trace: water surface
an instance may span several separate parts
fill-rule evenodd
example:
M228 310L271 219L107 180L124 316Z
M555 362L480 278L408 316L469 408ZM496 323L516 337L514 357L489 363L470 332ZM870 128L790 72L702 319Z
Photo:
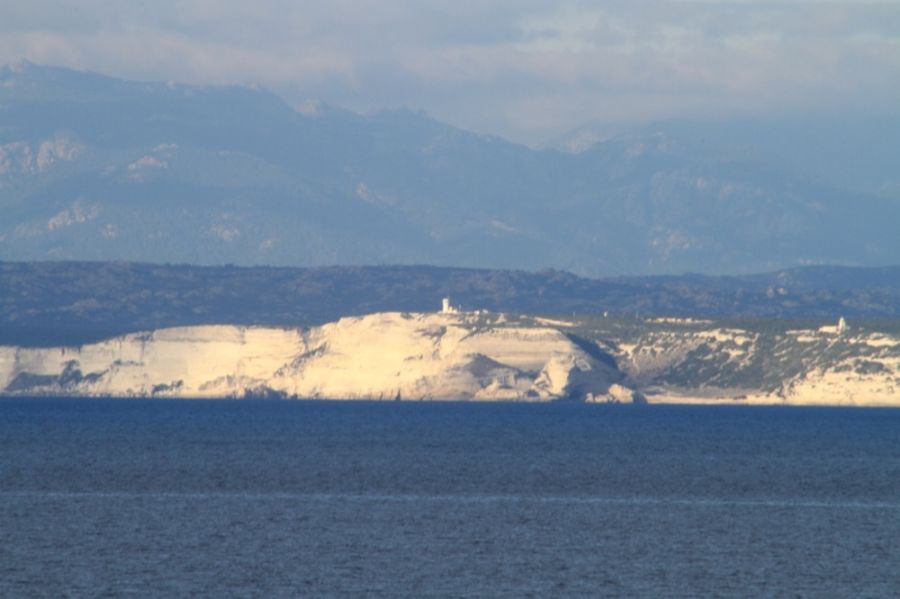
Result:
M900 410L738 407L615 406L329 402L19 399L0 402L0 595L246 595L495 596L897 596L900 587Z

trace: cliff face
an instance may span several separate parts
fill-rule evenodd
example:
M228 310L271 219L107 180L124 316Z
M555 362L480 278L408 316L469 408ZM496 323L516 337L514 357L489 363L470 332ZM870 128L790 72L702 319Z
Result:
M618 384L624 377L609 357L551 327L506 325L501 318L474 314L419 314L379 313L305 329L217 326L181 327L123 336L76 348L0 348L0 392L7 394L48 394L134 396L207 397L279 396L330 399L404 399L547 400L567 398L595 401L632 401L635 397L631 390Z
M318 327L295 329L219 325L172 328L117 337L80 347L30 348L0 347L0 395L46 395L213 397L265 396L334 399L554 400L567 399L595 402L709 403L900 406L900 337L895 333L852 327L840 330L833 326L793 329L780 320L744 324L672 318L618 320L597 317L570 321L480 313L432 314L394 312L347 318Z
M620 367L628 376L628 383L646 392L649 402L706 403L721 402L805 405L835 405L900 406L900 337L882 332L852 327L842 331L835 326L788 330L726 326L710 321L692 321L688 319L656 319L647 322L643 330L619 343L614 351Z

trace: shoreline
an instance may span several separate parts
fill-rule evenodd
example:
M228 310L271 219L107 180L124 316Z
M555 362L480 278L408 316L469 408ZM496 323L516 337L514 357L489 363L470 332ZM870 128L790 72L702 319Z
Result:
M263 397L142 395L76 395L52 394L36 395L0 394L0 402L9 401L91 401L117 403L145 402L184 403L201 404L208 403L321 404L350 405L383 405L394 404L417 405L474 405L487 407L492 405L549 406L569 407L574 406L610 407L633 406L637 409L652 408L656 406L667 407L778 408L889 409L900 410L900 405L874 402L856 403L825 403L821 402L795 403L773 396L762 395L748 399L717 398L681 395L648 395L644 403L616 402L591 402L567 399L558 399L543 401L530 401L501 399L493 400L460 398L450 399L406 399L400 400L356 397L352 398L279 397Z

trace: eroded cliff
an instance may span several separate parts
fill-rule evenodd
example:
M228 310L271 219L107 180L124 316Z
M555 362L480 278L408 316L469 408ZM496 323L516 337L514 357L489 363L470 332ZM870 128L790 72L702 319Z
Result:
M592 401L632 401L636 396L620 383L625 377L600 350L550 326L511 326L503 317L484 314L438 314L378 313L305 329L222 326L181 327L122 336L76 348L0 348L0 388L6 394L55 394L105 396L233 397L274 396L331 399L400 399L549 400L567 398Z

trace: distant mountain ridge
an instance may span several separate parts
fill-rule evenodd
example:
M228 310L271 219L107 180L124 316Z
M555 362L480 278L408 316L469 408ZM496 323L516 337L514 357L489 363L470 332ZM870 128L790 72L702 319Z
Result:
M391 311L428 312L437 310L443 296L469 310L481 309L519 314L596 315L604 313L627 317L665 316L805 320L796 326L815 327L846 317L852 321L882 319L900 321L900 266L875 268L808 267L741 277L697 275L587 279L562 271L535 272L415 266L293 268L281 267L211 267L120 263L66 262L0 263L0 345L74 345L132 332L184 326L218 324L292 327L318 325L344 317Z
M579 153L531 149L493 137L461 131L412 110L393 110L365 116L325 105L300 113L269 92L245 87L210 87L123 81L96 74L23 63L0 71L0 260L114 260L208 264L315 266L330 264L419 264L537 270L555 267L585 275L760 272L807 264L881 265L900 262L900 119L669 123L636 128L592 145Z

